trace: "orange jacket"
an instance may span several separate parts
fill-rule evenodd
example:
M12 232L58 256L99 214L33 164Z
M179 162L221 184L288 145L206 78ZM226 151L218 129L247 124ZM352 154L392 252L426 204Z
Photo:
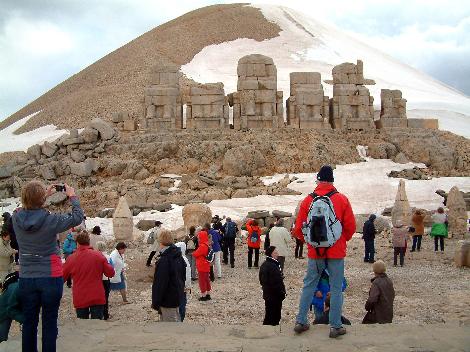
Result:
M209 245L209 237L208 233L204 230L203 230L198 233L198 247L192 254L196 261L196 267L198 272L210 272L210 262L206 258L208 254L210 246Z
M415 227L415 232L411 235L415 236L420 235L424 235L424 220L425 216L422 214L420 215L416 213L414 213L412 217L412 222L414 229Z
M247 241L248 247L252 248L256 248L259 249L261 245L261 236L262 232L260 227L256 225L252 225L253 221L255 220L251 219L246 223L246 228L248 232L248 237ZM251 239L251 235L255 230L258 234L258 239L256 242L252 242Z
M342 226L342 234L335 244L327 250L325 255L323 254L325 250L320 248L320 252L325 258L336 259L345 258L347 246L346 242L350 240L356 229L356 224L354 215L349 201L347 197L340 193L336 193L330 198L332 202L336 215ZM295 237L304 242L304 236L302 232L302 226L307 220L308 212L313 199L309 194L302 202L299 208L299 212L295 224L294 233ZM318 195L324 195L336 189L332 184L324 183L320 183L316 188L314 192ZM319 258L316 251L312 246L308 244L308 257L312 259L317 259Z

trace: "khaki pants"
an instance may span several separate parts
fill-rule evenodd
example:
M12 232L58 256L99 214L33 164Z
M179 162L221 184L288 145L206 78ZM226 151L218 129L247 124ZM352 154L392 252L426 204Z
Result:
M160 317L160 321L165 322L179 322L181 321L178 308L170 308L160 307L160 309L162 313Z

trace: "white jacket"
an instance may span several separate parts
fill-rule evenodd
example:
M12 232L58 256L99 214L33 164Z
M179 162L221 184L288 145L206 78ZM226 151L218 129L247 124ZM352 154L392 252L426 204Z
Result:
M109 255L105 252L101 252L105 258L106 258L108 263L110 263L110 255ZM102 280L109 280L109 278L103 274L103 276ZM113 264L112 266L114 267Z
M270 230L269 235L270 245L275 246L280 256L284 256L285 257L289 256L290 251L289 250L289 246L291 241L291 237L289 231L285 227L281 227L275 226Z
M186 244L183 242L178 242L174 245L181 249L182 255L182 256L186 264L186 272L185 287L186 289L190 289L191 287L191 267L189 262L185 254L186 250Z
M125 269L126 265L123 258L117 249L114 249L110 255L110 259L112 260L112 264L114 268L115 272L115 276L111 278L110 277L110 282L113 283L120 283L121 281L121 274L124 269Z

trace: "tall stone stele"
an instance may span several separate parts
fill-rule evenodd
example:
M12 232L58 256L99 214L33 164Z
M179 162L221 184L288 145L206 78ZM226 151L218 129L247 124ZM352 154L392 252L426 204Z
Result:
M395 227L397 221L401 221L405 226L409 225L411 220L411 209L408 200L406 192L405 184L404 180L400 180L398 188L394 205L392 211L392 223Z
M228 95L229 106L233 106L233 122L235 130L244 129L254 129L277 128L284 126L283 113L283 95L282 91L277 91L277 70L272 58L258 54L253 54L242 57L238 62L237 72L238 76L237 91Z
M125 197L121 197L115 210L113 216L113 230L115 239L120 241L123 240L133 240L133 217Z
M456 186L451 188L451 189L448 195L446 204L449 210L448 212L449 236L456 236L463 237L467 230L467 216L466 203L464 198L462 194Z

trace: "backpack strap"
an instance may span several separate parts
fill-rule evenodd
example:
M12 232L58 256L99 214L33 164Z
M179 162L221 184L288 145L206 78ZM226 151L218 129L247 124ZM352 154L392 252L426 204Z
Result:
M325 196L329 198L331 198L332 195L339 193L336 189L332 191L331 191L328 193L323 196Z

